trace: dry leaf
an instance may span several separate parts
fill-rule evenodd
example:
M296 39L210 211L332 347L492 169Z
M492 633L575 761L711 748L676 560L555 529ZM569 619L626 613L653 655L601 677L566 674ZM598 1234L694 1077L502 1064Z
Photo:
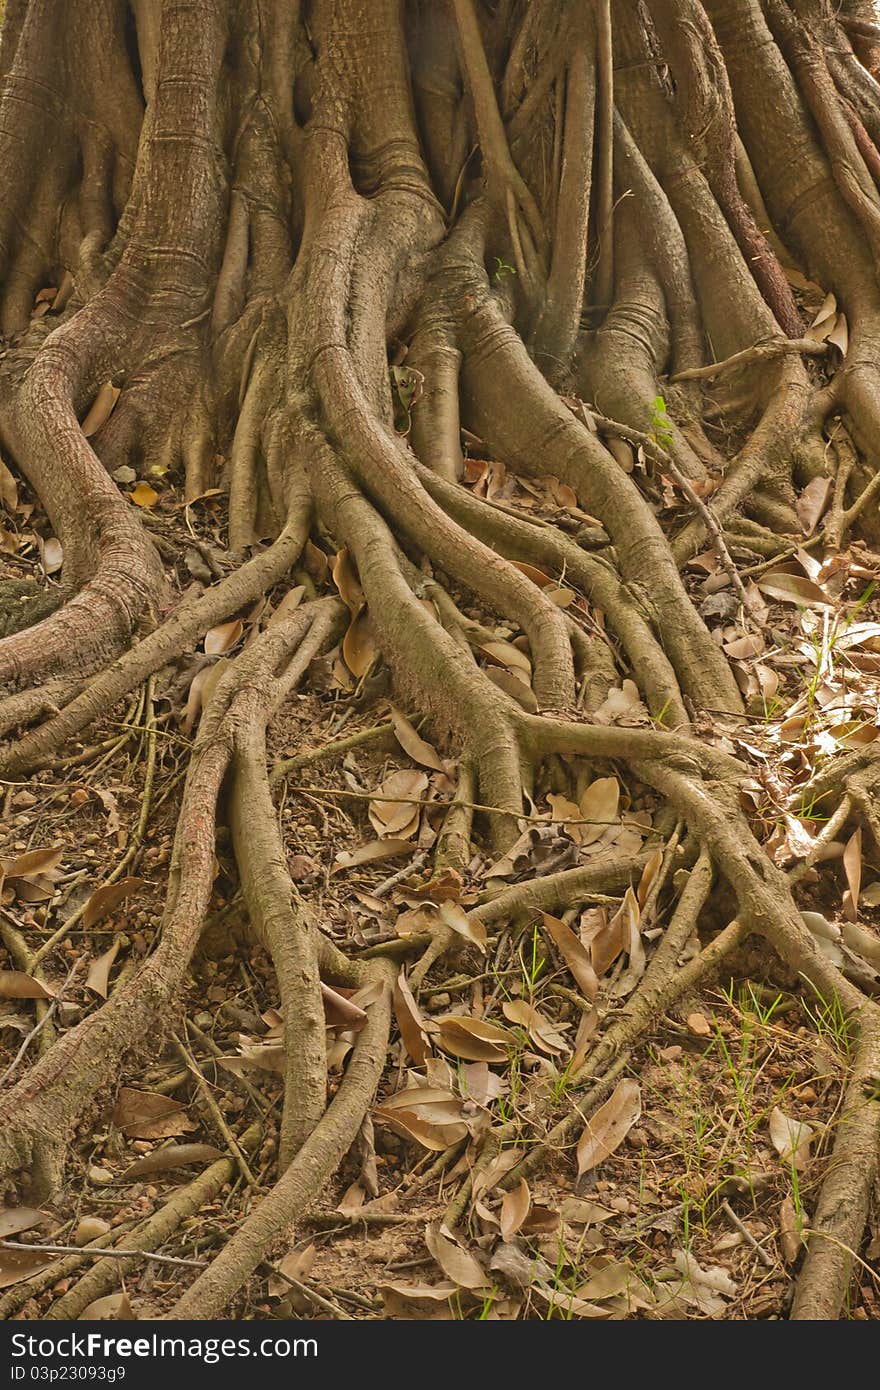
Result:
M585 790L580 799L580 811L582 819L597 823L583 825L579 828L581 843L585 845L599 839L618 818L620 787L615 777L595 779Z
M638 1083L626 1077L617 1086L608 1101L599 1108L587 1123L577 1145L578 1177L597 1166L616 1150L641 1115L641 1094Z
M330 874L341 872L359 865L398 857L404 854L413 854L413 846L409 840L390 837L390 838L373 841L359 847L353 851L340 851L336 856L336 862Z
M598 992L598 979L588 952L571 929L560 919L546 913L541 913L544 927L556 946L586 999L592 1003L595 999Z
M781 601L804 607L821 607L834 608L834 602L828 594L811 580L803 576L779 570L770 572L758 578L757 583L760 590L768 595Z
M467 1137L469 1132L468 1127L463 1121L441 1122L435 1123L430 1120L426 1120L412 1111L394 1107L388 1111L382 1106L374 1108L373 1115L377 1121L386 1125L396 1133L407 1139L413 1139L424 1147L435 1152L441 1152Z
M226 1156L223 1151L210 1144L194 1143L195 1144L172 1145L158 1149L134 1162L121 1176L121 1181L125 1182L140 1176L213 1161Z
M343 600L349 609L353 617L357 615L365 605L365 596L349 553L348 548L342 548L335 557L332 573L332 577Z
M43 1269L56 1257L47 1253L27 1250L12 1250L0 1248L0 1290L29 1278Z
M507 695L513 699L528 713L537 713L539 708L537 699L530 685L526 683L520 677L522 673L518 674L510 670L503 668L488 667L485 672L486 676L500 689Z
M37 1226L50 1224L52 1220L48 1213L30 1207L0 1208L0 1239L8 1239Z
M474 1256L463 1248L442 1231L438 1225L427 1225L425 1235L426 1245L445 1275L458 1286L470 1289L483 1289L488 1287L492 1281Z
M79 1320L135 1320L135 1315L130 1305L126 1292L122 1290L93 1301L79 1314Z
M393 999L394 1010L400 1032L408 1053L418 1065L423 1065L431 1050L426 1031L424 1018L413 996L406 979L405 972L401 970L394 988Z
M7 999L49 999L53 997L51 990L27 973L19 971L0 970L0 998Z
M513 1035L507 1030L487 1021L452 1015L435 1021L438 1027L437 1039L442 1048L453 1055L472 1061L483 1061L489 1063L502 1063L507 1061L509 1049L515 1042Z
M108 915L127 898L140 889L146 886L146 880L136 877L126 877L112 884L105 885L95 890L88 900L83 914L83 927L87 931Z
M810 1159L810 1146L814 1133L812 1126L787 1116L779 1107L775 1107L771 1113L769 1123L770 1139L784 1163L792 1163L799 1172L808 1166Z
M523 1000L504 1001L502 1008L506 1018L526 1029L532 1042L541 1050L551 1055L557 1055L567 1049L565 1039L557 1031L551 1021L540 1010Z
M106 999L108 995L110 970L120 949L121 943L116 939L107 950L91 962L85 982L86 987L99 994L102 998Z
M220 655L229 651L237 644L243 634L244 624L239 618L214 627L207 632L204 641L204 652L209 655Z
M343 638L342 652L346 665L353 675L359 679L367 674L378 656L378 652L368 615L368 611L365 606L353 618Z
M796 512L805 536L810 536L824 513L830 496L832 484L830 478L820 476L813 479L802 491L796 502Z
M844 851L843 862L849 891L844 895L843 907L845 915L850 922L856 922L860 893L862 866L862 828L859 826L850 838Z
M155 507L159 499L159 495L146 481L140 481L128 495L130 500L138 507L149 510Z
M193 1122L188 1120L185 1113L186 1107L182 1102L157 1092L147 1092L123 1086L119 1093L113 1113L113 1123L129 1138L143 1140L167 1138L194 1127Z
M487 938L486 927L479 919L466 913L459 904L451 900L445 900L439 906L438 912L441 920L454 931L476 946L485 955Z
M504 1195L500 1213L500 1226L502 1238L506 1241L510 1241L523 1225L529 1213L532 1203L529 1186L525 1178L521 1178L518 1184Z
M81 424L82 433L87 438L93 436L109 418L116 404L122 390L111 382L107 382L99 388L94 400Z
M479 645L478 650L496 665L523 672L529 682L531 677L532 667L528 656L511 643L500 640L494 640Z
M380 838L391 837L406 838L417 830L420 813L420 803L428 786L428 779L425 773L412 769L401 769L390 774L376 789L375 796L382 799L371 800L368 809L370 821ZM412 827L413 819L417 824Z
M391 704L391 718L396 738L405 752L418 764L445 773L444 765L435 749L420 736L406 716L395 706Z

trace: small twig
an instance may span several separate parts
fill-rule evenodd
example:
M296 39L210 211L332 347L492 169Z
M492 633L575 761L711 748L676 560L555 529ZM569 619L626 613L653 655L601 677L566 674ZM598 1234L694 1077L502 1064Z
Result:
M721 1208L731 1223L755 1251L760 1261L766 1268L771 1269L775 1267L775 1261L761 1245L754 1235L734 1212L727 1200L722 1200Z
M211 1092L210 1086L192 1055L177 1034L172 1034L176 1048L181 1059L195 1078L207 1106L230 1152L233 1156L244 1180L255 1191L259 1186L236 1139L228 1125Z
M374 889L371 890L371 895L378 898L383 897L400 882L421 869L428 860L430 854L426 851L418 854L402 868L386 879Z
M787 339L780 338L756 344L725 359L701 367L689 368L675 374L669 378L672 383L687 381L710 379L729 370L754 363L793 353L809 355L824 355L828 350L828 343L809 338Z
M205 1267L210 1261L180 1257L166 1256L147 1251L109 1248L97 1248L93 1250L69 1245L43 1244L29 1244L6 1240L0 1240L0 1248L22 1251L31 1251L64 1254L74 1254L86 1258L105 1259L138 1258L171 1265L199 1267Z

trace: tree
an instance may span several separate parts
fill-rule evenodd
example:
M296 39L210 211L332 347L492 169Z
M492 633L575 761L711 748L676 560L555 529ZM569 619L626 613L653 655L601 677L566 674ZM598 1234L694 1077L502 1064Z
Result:
M387 667L397 700L460 760L460 784L433 852L431 883L465 872L474 838L499 856L519 839L525 808L573 758L651 789L665 840L677 829L692 879L630 1005L581 1059L576 1084L592 1086L680 992L751 935L847 1018L854 1058L834 1148L795 1297L795 1317L836 1316L866 1220L880 1137L880 1014L860 975L820 948L793 896L805 863L786 875L764 846L768 814L744 796L750 753L732 739L765 680L720 647L705 615L737 615L747 644L761 624L741 556L808 606L826 602L814 579L785 568L817 498L831 501L809 549L832 566L854 529L873 540L880 419L880 28L869 0L330 0L7 0L0 57L2 433L5 456L39 501L63 547L62 586L33 593L18 576L4 583L0 774L14 784L78 751L78 737L189 653L205 634L273 594L274 618L214 677L189 756L160 936L142 964L76 1027L62 1032L0 1102L0 1168L51 1192L73 1127L172 1011L209 912L220 795L251 925L272 956L288 1026L277 1183L176 1307L180 1316L216 1316L261 1260L271 1240L310 1205L357 1136L382 1074L396 1004L414 1028L393 953L357 960L324 935L287 870L266 756L267 728L314 658L340 642L356 677ZM771 821L818 804L831 819L805 864L844 833L877 836L875 744L866 742L771 790ZM181 595L171 580L178 555L119 477L192 500L222 489L232 563ZM615 854L512 887L467 920L575 906L597 891L621 893L648 860ZM377 988L343 1079L328 1106L322 985ZM563 504L549 521L460 485L476 457L526 480L554 478ZM306 550L332 555L337 587L298 606L278 604ZM523 636L486 665L487 626L473 612L501 619ZM733 599L707 606L688 563L700 554ZM457 934L447 924L412 971L415 989ZM685 971L675 964L700 915L710 940ZM40 940L7 926L6 944L27 967ZM528 651L529 685L503 664ZM558 1133L575 1133L570 1107Z

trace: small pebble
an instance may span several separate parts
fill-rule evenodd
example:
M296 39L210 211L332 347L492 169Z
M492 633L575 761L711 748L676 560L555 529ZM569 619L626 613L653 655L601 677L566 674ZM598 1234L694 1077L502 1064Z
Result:
M98 1217L85 1217L78 1222L74 1234L74 1243L79 1247L83 1247L107 1232L111 1229L110 1222Z
M93 1185L102 1186L110 1185L114 1180L114 1174L109 1170L100 1166L91 1166L88 1171L88 1179Z

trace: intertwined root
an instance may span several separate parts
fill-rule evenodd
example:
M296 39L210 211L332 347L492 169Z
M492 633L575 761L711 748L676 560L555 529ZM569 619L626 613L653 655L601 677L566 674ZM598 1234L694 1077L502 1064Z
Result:
M709 545L744 595L731 553L737 540L773 556L798 528L795 489L826 474L831 432L839 470L822 541L835 552L858 523L874 534L880 297L876 278L880 120L844 33L822 7L740 0L656 0L576 8L562 17L512 0L491 17L475 0L408 8L406 28L395 0L317 0L307 25L294 5L267 15L249 0L132 6L133 33L123 33L117 6L94 5L61 66L46 0L11 7L0 65L9 76L0 141L12 175L0 222L3 326L15 336L0 385L3 440L64 541L64 605L0 640L0 776L13 780L66 755L69 743L218 625L289 580L311 535L347 551L358 585L357 619L402 696L460 755L460 784L432 858L435 871L467 868L472 832L506 851L546 759L616 760L665 801L686 828L696 868L625 1016L598 1038L578 1073L579 1110L552 1120L547 1145L567 1136L662 1010L751 933L845 1015L855 1043L852 1075L793 1310L798 1318L836 1315L865 1223L880 1137L878 1007L816 947L785 879L764 853L738 805L744 766L698 733L704 713L743 716L743 700L730 664L694 606L679 567ZM391 964L349 960L326 938L288 874L266 757L266 729L313 659L336 644L350 617L335 597L281 613L222 673L204 710L186 775L161 934L153 954L95 1012L56 1041L0 1103L0 1171L57 1186L68 1136L103 1087L173 1016L210 904L218 802L224 794L247 917L272 959L287 1026L278 1182L173 1310L182 1317L219 1315L277 1238L312 1205L359 1132L381 1078L391 1030ZM157 547L110 475L132 459L152 481L180 480L187 501L224 485L235 569L172 605ZM463 421L470 444L523 480L551 476L575 497L585 535L461 487ZM473 910L476 922L577 903L587 890L625 888L634 866L612 860L521 885ZM328 1106L321 983L377 988L342 1083ZM838 299L850 320L846 367L821 380L792 285L806 284L798 260ZM494 612L521 631L533 669L530 688L493 681L475 657L489 630L472 614ZM860 823L877 836L870 753L817 775L815 793L842 788L835 831ZM50 95L74 79L81 58L83 130L58 137L45 169L23 169L9 129L32 147L59 123ZM713 881L736 901L736 916L683 971L678 948L695 927ZM653 726L617 727L590 719L625 673L636 682ZM229 1176L217 1163L165 1217L134 1234L148 1249ZM651 500L666 479L694 505L689 524L670 538ZM108 377L125 387L93 440L77 423ZM27 326L34 297L59 264L69 271L58 311ZM70 1317L106 1287L112 1262L100 1263L54 1310ZM533 580L535 568L576 588L584 602L575 616ZM413 968L416 988L452 942L441 933ZM738 444L710 435L701 381ZM60 190L82 178L54 233ZM24 115L14 103L18 87L35 93ZM505 1140L502 1132L485 1141L479 1165ZM509 1180L539 1163L538 1145ZM465 1211L465 1183L449 1216Z

